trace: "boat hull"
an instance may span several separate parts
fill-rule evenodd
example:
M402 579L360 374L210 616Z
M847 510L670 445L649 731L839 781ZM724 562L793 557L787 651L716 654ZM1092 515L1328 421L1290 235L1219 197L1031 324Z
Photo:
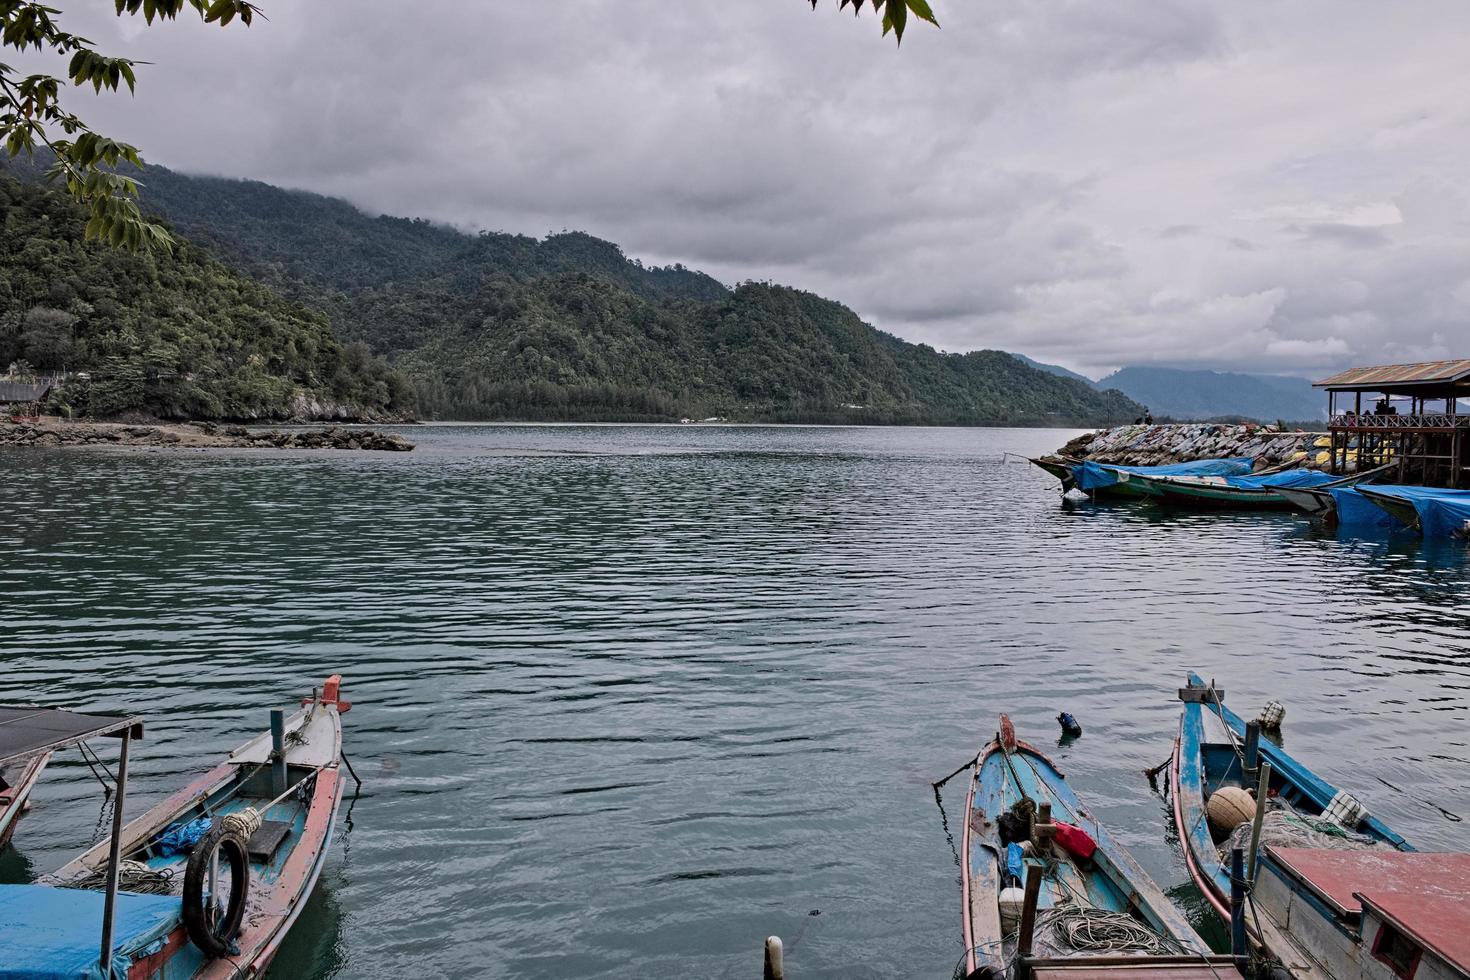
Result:
M1220 485L1192 484L1170 479L1154 479L1158 494L1166 503L1185 506L1254 510L1290 510L1294 506L1274 489L1239 488Z
M1305 513L1312 518L1330 523L1336 520L1336 503L1330 489L1318 488L1278 488L1276 492L1293 507Z
M30 794L51 757L51 753L47 752L27 761L7 788L0 792L0 851L7 846L16 828L18 822L27 809Z
M1418 511L1411 501L1367 487L1357 487L1358 491L1369 501L1409 528L1415 530L1420 529L1420 519Z

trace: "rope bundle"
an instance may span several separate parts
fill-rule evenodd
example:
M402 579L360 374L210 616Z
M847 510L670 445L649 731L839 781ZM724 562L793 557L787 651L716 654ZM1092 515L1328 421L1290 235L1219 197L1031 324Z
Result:
M1151 955L1178 955L1186 952L1177 942L1154 931L1129 914L1066 903L1040 913L1037 922L1038 931L1049 929L1052 937L1068 951L1112 953L1145 953Z
M172 869L155 870L143 862L122 859L119 863L119 889L130 892L159 895L168 895L174 892ZM55 883L60 887L85 890L104 890L107 882L107 869L105 865L82 876Z
M261 826L262 818L260 813L253 808L247 807L241 810L225 815L221 820L221 826L227 830L236 833L243 839L248 841Z

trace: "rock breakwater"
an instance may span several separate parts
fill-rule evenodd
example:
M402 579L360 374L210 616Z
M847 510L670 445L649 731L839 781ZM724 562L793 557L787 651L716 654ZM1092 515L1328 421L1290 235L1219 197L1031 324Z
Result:
M53 418L32 422L0 422L0 448L13 447L113 446L134 447L319 449L390 451L411 451L415 445L396 435L372 430L333 426L323 429L293 430L252 430L236 425L221 426L212 423L141 425L115 423L71 422Z
M1186 423L1178 424L1129 425L1100 430L1073 439L1057 452L1062 455L1121 465L1161 465L1205 459L1251 457L1257 470L1295 461L1315 462L1320 451L1317 440L1326 438L1324 433L1284 431L1276 427L1244 424Z

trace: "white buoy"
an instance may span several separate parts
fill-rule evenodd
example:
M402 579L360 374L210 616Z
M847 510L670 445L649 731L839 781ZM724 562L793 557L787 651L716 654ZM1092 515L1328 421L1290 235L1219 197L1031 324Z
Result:
M764 980L784 980L783 949L782 940L776 936L768 936L765 941L764 969L763 976Z
M1019 923L1024 905L1025 893L1021 887L1011 886L1003 889L999 896L999 911L1003 934L1008 934L1016 930Z

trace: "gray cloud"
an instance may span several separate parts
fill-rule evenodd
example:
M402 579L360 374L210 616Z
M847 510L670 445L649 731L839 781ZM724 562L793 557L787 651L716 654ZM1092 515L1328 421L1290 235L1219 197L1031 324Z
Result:
M137 98L74 96L90 120L178 170L251 177L346 197L366 209L533 234L578 227L620 242L632 256L702 267L726 281L765 277L837 297L886 330L942 348L1006 347L1097 374L1127 362L1312 373L1360 362L1464 354L1470 308L1470 210L1458 187L1470 134L1459 91L1470 8L1445 0L1388 7L1363 0L1217 4L1194 0L1017 0L1007 6L936 0L942 31L915 27L900 52L871 23L788 0L733 5L719 0L561 0L555 3L353 0L263 0L269 21L243 31L183 22L150 29L108 16L106 4L66 11L65 23L113 52L144 60Z

